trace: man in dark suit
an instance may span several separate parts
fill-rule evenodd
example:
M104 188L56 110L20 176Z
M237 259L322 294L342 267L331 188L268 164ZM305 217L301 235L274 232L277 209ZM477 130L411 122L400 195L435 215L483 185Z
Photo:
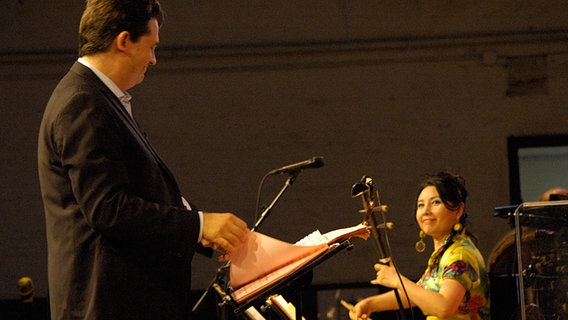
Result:
M189 297L192 256L201 244L228 253L242 242L247 233L246 223L231 213L204 213L192 208L182 196L173 176L131 116L128 90L142 81L147 67L156 63L155 49L159 41L159 30L163 17L158 0L88 0L79 29L80 42L79 59L56 87L47 105L40 128L38 150L38 167L41 191L45 209L48 247L48 270L51 319L186 319L190 312Z

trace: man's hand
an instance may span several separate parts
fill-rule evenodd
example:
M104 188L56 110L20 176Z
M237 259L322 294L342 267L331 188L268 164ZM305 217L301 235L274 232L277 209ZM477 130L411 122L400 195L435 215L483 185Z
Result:
M248 232L246 223L232 213L203 213L203 229L202 244L212 248L223 253L219 260L227 260L231 251L243 242Z

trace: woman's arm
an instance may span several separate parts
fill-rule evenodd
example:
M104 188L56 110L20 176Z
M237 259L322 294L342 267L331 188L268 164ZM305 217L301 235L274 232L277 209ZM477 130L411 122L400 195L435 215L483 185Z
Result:
M466 290L461 283L453 279L448 279L444 280L439 292L430 291L403 277L403 282L410 301L413 306L418 306L424 314L436 316L440 318L446 318L454 314L463 300ZM397 288L397 289L405 306L406 304L406 296L401 287Z
M447 279L443 281L439 292L430 291L418 285L405 277L401 277L405 288L408 295L407 299L397 274L395 268L389 265L376 264L375 269L377 272L377 278L370 283L386 286L398 290L403 304L408 308L407 300L410 300L412 306L417 306L426 314L444 318L448 317L454 314L462 301L466 291L465 287L459 282L453 279Z

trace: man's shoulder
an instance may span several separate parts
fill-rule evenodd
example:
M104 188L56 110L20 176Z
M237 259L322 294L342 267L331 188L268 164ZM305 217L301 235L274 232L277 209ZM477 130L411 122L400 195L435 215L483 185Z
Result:
M108 91L106 87L90 69L78 62L75 62L68 71L61 79L53 91L52 96L71 96L80 93L84 94Z

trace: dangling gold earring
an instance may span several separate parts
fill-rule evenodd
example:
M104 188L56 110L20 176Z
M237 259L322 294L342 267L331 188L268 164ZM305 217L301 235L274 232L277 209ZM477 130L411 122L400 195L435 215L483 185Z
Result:
M419 235L419 240L416 242L415 247L416 251L420 253L424 252L426 247L426 245L423 239L424 239L426 235L424 231L422 230L420 230Z
M453 227L453 230L458 233L463 229L463 227L461 223L457 222Z

